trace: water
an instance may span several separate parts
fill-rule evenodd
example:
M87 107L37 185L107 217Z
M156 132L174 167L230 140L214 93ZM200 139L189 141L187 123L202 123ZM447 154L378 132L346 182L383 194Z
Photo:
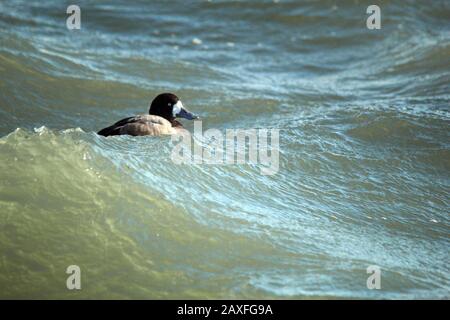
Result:
M0 298L121 298L449 298L449 217L450 169L449 124L450 6L448 1L381 1L382 30L366 29L368 1L212 1L185 2L141 1L111 2L78 1L82 14L82 28L78 31L66 30L66 1L4 1L0 2L0 242ZM146 112L151 98L164 91L175 92L191 110L203 116L203 129L256 128L280 129L280 169L276 175L262 176L257 165L175 165L170 159L172 145L169 138L98 137L94 132L121 118ZM80 266L82 291L66 289L66 267L73 264ZM367 290L367 269L371 264L381 267L381 290ZM192 123L183 122L192 130Z

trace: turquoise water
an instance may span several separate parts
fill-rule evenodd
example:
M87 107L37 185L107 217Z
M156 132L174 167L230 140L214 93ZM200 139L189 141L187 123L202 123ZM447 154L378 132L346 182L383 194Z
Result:
M212 1L183 2L144 1L108 2L81 1L81 30L66 29L66 3L58 1L7 1L0 4L0 298L53 299L284 298L448 299L450 295L449 260L449 217L450 171L449 124L450 6L447 1L381 1L382 29L366 29L368 1ZM170 158L173 147L169 137L99 137L94 132L124 117L146 112L151 98L165 91L176 93L190 110L202 116L204 129L261 128L280 129L279 173L263 176L258 165L175 165ZM82 291L66 289L67 266L80 266ZM368 265L381 267L381 290L369 290L366 285ZM192 131L192 123L181 121Z

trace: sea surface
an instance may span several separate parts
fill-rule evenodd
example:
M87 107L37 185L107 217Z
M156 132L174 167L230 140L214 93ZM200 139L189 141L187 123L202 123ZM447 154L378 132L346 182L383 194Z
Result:
M0 299L164 299L168 298L307 299L329 298L386 299L450 299L449 255L450 241L450 1L376 1L381 9L381 30L368 30L366 9L374 1L51 1L0 1ZM279 129L279 171L274 175L262 175L258 164L209 165L205 164L177 165L170 159L174 145L169 137L100 137L94 132L122 118L147 112L150 101L160 92L174 92L191 111L201 115L203 129ZM66 29L66 8L73 3L81 7L81 30ZM75 264L81 269L81 290L68 290L66 268ZM381 289L367 289L368 266L380 267ZM192 131L193 123L182 119L183 124Z

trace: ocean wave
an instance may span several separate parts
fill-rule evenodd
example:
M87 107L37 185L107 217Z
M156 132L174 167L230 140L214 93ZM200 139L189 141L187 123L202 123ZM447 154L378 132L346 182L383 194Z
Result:
M447 298L449 290L448 265L449 134L448 56L449 52L448 1L435 1L425 4L414 1L381 2L382 30L366 29L366 1L204 1L172 3L165 1L114 3L81 1L82 30L66 30L64 18L66 6L58 2L19 1L0 2L0 90L0 246L4 253L0 272L0 298L74 298L73 292L63 289L66 266L77 263L83 270L84 287L76 298ZM201 116L204 130L214 128L219 130L260 128L280 130L279 171L273 176L262 176L256 164L208 165L177 165L170 159L174 144L169 137L101 137L95 134L100 128L131 115L147 113L151 98L164 91L174 91L188 108ZM366 290L366 267L376 264L383 268L383 290ZM190 132L194 124L182 120Z

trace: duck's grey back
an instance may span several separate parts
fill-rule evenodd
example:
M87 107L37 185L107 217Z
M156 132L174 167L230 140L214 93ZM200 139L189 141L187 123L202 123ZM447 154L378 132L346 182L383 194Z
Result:
M103 129L98 132L99 135L107 136L116 135L131 135L135 136L150 135L162 135L173 134L175 130L169 121L161 117L153 115L141 115L123 119L117 122L111 126Z

